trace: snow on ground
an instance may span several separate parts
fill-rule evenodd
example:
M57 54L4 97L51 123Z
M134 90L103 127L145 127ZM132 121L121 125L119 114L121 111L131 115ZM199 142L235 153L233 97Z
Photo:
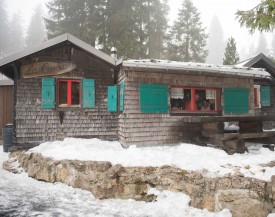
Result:
M272 175L275 175L275 167L262 166L261 164L265 164L275 160L275 153L265 148L261 148L258 150L252 150L248 153L242 154L227 155L224 151L208 147L202 147L190 144L181 144L177 146L144 147L140 148L131 145L128 149L124 149L119 142L114 142L104 141L97 139L83 139L67 138L63 141L58 141L42 143L41 145L30 150L30 152L38 152L47 157L51 157L57 160L68 159L75 160L109 161L113 164L120 164L124 166L156 166L171 165L186 170L200 171L210 177L222 176L229 173L234 173L238 170L247 177L251 177L269 181Z
M2 169L2 162L8 159L8 155L0 150L0 216L9 217L41 216L46 217L58 216L67 217L80 217L84 216L91 217L175 217L233 217L227 208L220 212L214 213L194 208L189 206L190 197L181 193L175 193L167 191L160 192L152 188L149 193L153 193L157 195L157 201L151 203L139 202L132 200L97 200L90 192L72 188L60 183L47 183L38 181L28 177L26 173L18 174L12 174ZM66 139L65 145L68 141L83 142L80 140ZM102 142L103 146L108 147L108 143ZM74 145L80 145L75 142ZM66 153L71 155L71 152ZM86 147L82 146L80 149Z

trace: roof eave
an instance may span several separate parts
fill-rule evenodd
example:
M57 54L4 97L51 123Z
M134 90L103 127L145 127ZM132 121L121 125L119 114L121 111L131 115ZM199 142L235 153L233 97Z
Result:
M61 43L67 41L68 41L84 50L93 55L94 55L113 66L115 66L115 60L110 56L96 49L90 45L74 36L70 34L66 33L64 34L56 37L41 43L41 44L34 46L29 47L23 50L6 57L2 59L0 59L0 67L25 57L38 52L45 49Z
M123 67L127 67L135 69L162 69L167 71L170 70L185 70L197 72L218 73L222 75L222 74L239 76L242 77L260 78L267 79L271 79L271 77L266 75L264 75L245 73L240 69L234 69L231 71L211 68L205 68L190 66L175 66L163 65L165 64L159 65L161 64L156 65L144 63L139 63L123 62Z
M15 61L19 59L23 58L32 54L40 51L49 47L56 45L65 41L68 40L68 34L64 34L59 36L41 43L41 44L29 47L25 49L13 54L2 59L0 59L0 67Z

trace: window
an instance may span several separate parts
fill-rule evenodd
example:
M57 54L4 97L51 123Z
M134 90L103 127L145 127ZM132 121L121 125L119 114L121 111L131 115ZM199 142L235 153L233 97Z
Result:
M60 107L79 106L80 104L80 81L78 80L58 80L58 106Z
M254 104L255 108L261 108L260 99L260 85L254 85Z
M213 88L195 88L175 87L171 87L170 92L170 97L171 111L174 112L217 112L218 110L218 104L217 89Z
M57 107L55 106L62 107L81 107L85 109L92 109L96 108L95 103L96 105L95 94L95 79L87 79L87 78L79 80L69 79L58 79L51 77L43 77L42 80L42 95L41 93L42 106L41 104L42 109L53 109Z

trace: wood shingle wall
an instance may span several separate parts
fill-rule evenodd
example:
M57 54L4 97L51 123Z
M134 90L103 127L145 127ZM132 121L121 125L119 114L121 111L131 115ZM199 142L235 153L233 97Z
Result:
M268 114L274 117L275 117L275 86L271 86L270 98L271 102L271 106L269 107L264 107L255 109L256 115L266 115ZM267 121L263 122L264 124L264 129L271 129L275 128L275 122L273 121Z
M77 68L71 72L59 76L55 76L55 78L62 78L75 79L90 78L95 80L95 87L96 105L94 109L72 108L41 109L41 104L42 78L19 79L17 83L16 122L16 135L17 143L33 142L50 141L58 139L64 139L64 137L72 137L91 138L95 137L103 139L117 140L117 115L108 113L107 110L107 86L113 84L113 67L74 47L71 61L76 64ZM62 125L61 123L60 116L64 116Z
M200 123L202 115L197 114L193 115L172 115L168 113L166 114L148 114L140 112L140 102L139 87L141 83L152 84L165 84L169 86L197 87L220 88L228 87L235 88L249 88L249 112L247 115L254 115L253 101L253 80L249 78L219 77L218 76L186 75L167 73L159 73L136 71L128 71L122 68L119 76L125 75L124 79L125 83L125 92L124 111L119 115L118 134L120 142L125 145L135 144L139 145L162 144L175 144L181 142L188 142L194 138L194 136L198 134L201 129L201 123ZM170 98L166 100L170 102ZM224 105L222 101L220 105Z

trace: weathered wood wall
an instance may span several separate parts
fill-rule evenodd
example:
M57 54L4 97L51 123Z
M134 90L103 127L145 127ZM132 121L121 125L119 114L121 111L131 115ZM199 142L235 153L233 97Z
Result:
M128 71L122 68L119 74L120 79L124 78L125 84L125 91L124 112L119 115L118 133L120 142L125 145L135 144L139 145L152 144L175 144L181 142L189 142L201 131L201 118L206 117L199 114L197 115L176 116L168 114L145 114L140 112L139 91L139 87L140 83L165 84L172 86L201 87L224 88L222 87L241 88L250 88L249 101L249 113L243 116L254 114L253 97L253 80L248 78L220 77L216 76L188 75L184 75L168 73L160 73L136 71ZM221 101L221 109L222 111L223 101Z
M271 86L271 91L270 95L271 105L270 107L264 107L255 109L256 115L270 115L275 117L275 87L273 86ZM275 122L273 121L263 121L264 125L263 128L266 129L271 129L275 128Z
M95 79L96 93L96 108L92 109L72 108L41 109L41 104L42 78L21 79L17 82L16 123L16 137L17 143L36 142L47 141L59 139L63 139L65 137L72 137L91 138L95 137L103 139L117 140L117 114L111 114L107 112L107 85L113 85L113 67L82 51L74 47L72 56L70 57L72 62L76 64L77 68L71 72L55 77L58 78L88 78ZM60 112L64 112L64 118L62 125L59 118ZM43 56L49 56L52 52L47 53L43 52ZM65 52L60 52L61 56Z
M13 85L9 85L7 86L0 86L0 137L2 137L2 129L5 125L9 123L13 123L12 115L13 113Z

